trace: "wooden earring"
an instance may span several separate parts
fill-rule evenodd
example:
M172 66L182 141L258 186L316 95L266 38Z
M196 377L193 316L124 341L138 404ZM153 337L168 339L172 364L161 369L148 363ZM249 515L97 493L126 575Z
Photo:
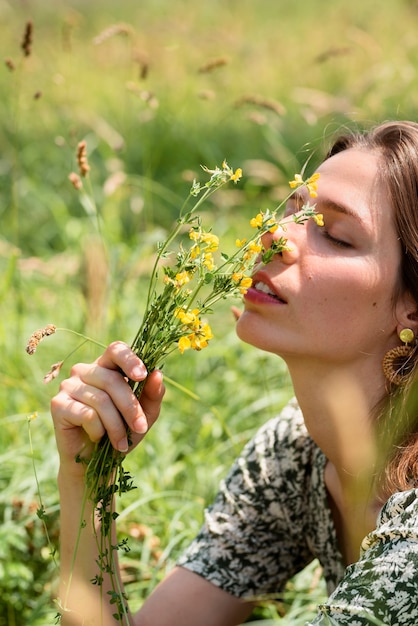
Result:
M413 351L413 347L409 345L415 341L415 336L413 330L406 328L400 332L399 338L404 342L404 346L399 346L388 351L385 355L382 362L383 371L386 378L389 382L397 386L401 386L405 384L409 376L412 367L405 368Z

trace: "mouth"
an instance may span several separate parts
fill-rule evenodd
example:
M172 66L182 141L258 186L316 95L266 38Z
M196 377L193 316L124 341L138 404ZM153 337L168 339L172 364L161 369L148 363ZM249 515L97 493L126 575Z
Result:
M273 291L269 285L259 280L255 280L253 283L252 287L255 291L260 292L279 302L286 304L286 301Z

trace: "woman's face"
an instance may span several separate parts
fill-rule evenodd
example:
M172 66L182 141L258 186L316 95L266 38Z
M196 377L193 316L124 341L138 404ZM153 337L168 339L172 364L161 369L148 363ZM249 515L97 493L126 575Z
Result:
M311 358L332 363L351 362L356 363L369 357L381 359L388 348L396 344L397 312L393 298L399 280L400 246L395 229L392 210L384 185L378 181L378 155L357 149L348 149L326 160L319 168L318 197L314 200L310 199L306 189L302 187L289 203L287 213L297 212L303 203L315 203L317 212L324 214L324 227L320 227L311 219L303 225L290 223L285 234L290 250L275 256L270 263L256 265L252 286L244 297L245 309L238 322L237 331L241 339L267 351L276 353L289 361L296 357ZM283 234L280 230L264 236L264 245L268 248L273 237Z

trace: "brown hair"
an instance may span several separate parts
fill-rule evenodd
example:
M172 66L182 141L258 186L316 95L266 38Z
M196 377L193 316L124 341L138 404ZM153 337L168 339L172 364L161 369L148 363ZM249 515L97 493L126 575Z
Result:
M355 148L374 152L380 156L380 178L388 193L394 212L394 220L401 246L402 255L401 259L399 292L406 290L413 298L418 305L418 124L410 121L394 121L381 124L366 132L354 132L346 134L337 139L327 154L328 158L346 149ZM416 347L412 356L412 365L408 383L404 388L390 388L388 395L388 400L380 417L380 433L382 448L389 451L385 456L382 486L386 493L418 487L418 350Z

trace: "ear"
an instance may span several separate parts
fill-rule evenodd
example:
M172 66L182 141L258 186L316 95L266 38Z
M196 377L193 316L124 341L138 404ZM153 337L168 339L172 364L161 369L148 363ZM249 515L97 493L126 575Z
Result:
M418 335L418 304L409 292L405 291L398 299L395 308L396 313L395 316L398 323L397 328L398 337L401 330L405 328L411 328L417 337Z

